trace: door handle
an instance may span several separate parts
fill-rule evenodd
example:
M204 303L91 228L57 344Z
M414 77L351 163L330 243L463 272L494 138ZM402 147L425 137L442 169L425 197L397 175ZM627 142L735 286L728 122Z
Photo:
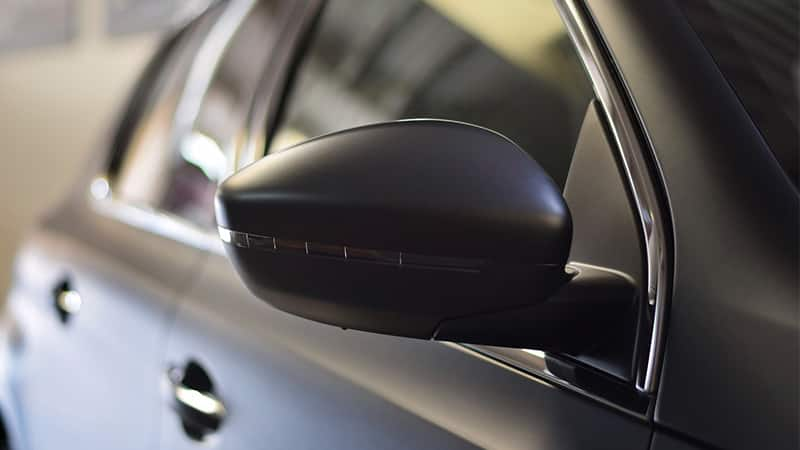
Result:
M191 360L182 369L175 367L169 369L167 375L170 385L170 392L173 408L180 418L184 430L191 439L201 441L208 435L219 429L227 414L224 404L215 393L212 381L201 365L195 361Z
M79 312L82 306L83 301L78 291L73 288L69 280L65 278L59 283L57 285L53 292L53 297L54 307L62 323L66 323L71 316L73 316Z

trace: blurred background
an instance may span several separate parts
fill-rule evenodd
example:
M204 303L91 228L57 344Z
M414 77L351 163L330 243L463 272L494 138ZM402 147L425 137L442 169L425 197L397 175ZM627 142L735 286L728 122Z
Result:
M0 230L0 298L4 301L15 250L29 226L64 194L92 153L102 143L125 101L128 91L164 33L179 24L205 2L193 0L0 0L0 147Z

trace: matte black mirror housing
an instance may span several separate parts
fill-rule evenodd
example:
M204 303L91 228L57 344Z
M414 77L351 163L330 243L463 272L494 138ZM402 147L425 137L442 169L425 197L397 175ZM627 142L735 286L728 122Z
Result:
M545 301L569 279L564 269L570 249L572 228L569 211L556 184L528 154L508 139L492 131L464 123L435 120L409 120L368 125L319 137L266 157L228 178L219 188L216 199L217 219L228 254L246 285L257 296L285 312L341 327L419 338L432 338L443 321L533 305Z

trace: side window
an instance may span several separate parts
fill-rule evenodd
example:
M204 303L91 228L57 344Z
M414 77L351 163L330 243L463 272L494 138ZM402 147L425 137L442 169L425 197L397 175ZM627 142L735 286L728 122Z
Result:
M213 196L218 182L235 169L236 154L243 137L253 97L273 45L277 42L280 22L288 2L274 1L249 2L240 1L221 4L192 27L197 27L174 63L177 67L173 71L165 67L163 87L153 94L156 98L135 127L125 151L125 155L114 183L115 194L122 200L137 205L155 209L180 217L200 227L209 229L214 226Z
M285 116L271 140L268 151L275 152L311 137L368 123L406 118L439 118L467 122L493 129L512 139L535 158L560 186L564 185L581 122L592 96L589 83L556 10L549 0L524 0L504 1L502 7L490 0L448 1L389 0L370 2L355 0L331 0L326 6L308 52L298 72L284 111Z
M130 104L128 113L121 123L113 148L113 152L108 171L108 175L112 183L115 197L125 202L144 207L155 207L164 190L165 178L162 167L166 166L172 144L173 121L194 57L206 36L221 13L221 8L217 8L203 15L167 43L148 66Z

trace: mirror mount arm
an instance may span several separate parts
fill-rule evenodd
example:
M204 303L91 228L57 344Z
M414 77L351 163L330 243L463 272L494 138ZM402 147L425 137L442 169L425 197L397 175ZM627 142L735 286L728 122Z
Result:
M579 263L567 264L567 272L574 272L574 276L546 301L533 305L528 305L496 312L446 320L439 325L432 339L438 340L496 346L534 349L554 352L581 353L599 345L604 337L625 324L626 313L635 307L638 293L634 281L626 274L605 268Z

